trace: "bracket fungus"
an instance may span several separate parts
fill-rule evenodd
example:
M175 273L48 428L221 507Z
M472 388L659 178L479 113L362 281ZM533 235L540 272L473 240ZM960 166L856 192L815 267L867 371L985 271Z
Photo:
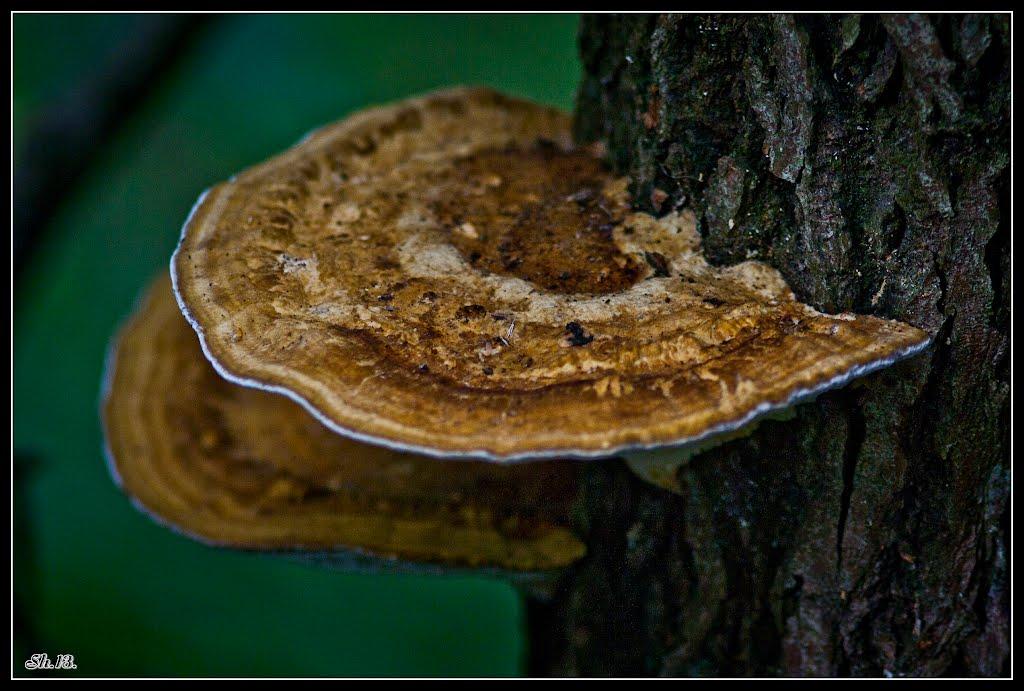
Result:
M299 406L284 397L235 385L219 377L203 356L195 335L176 306L167 277L156 280L134 317L124 327L110 356L102 411L111 473L140 509L183 533L208 544L246 549L296 552L343 565L372 566L388 562L495 569L501 572L540 572L565 566L583 555L584 547L568 528L568 516L575 489L573 465L550 462L503 467L481 462L445 463L356 442L328 431Z
M756 260L719 268L704 261L692 212L676 210L659 219L631 209L626 180L612 175L595 147L573 146L568 114L484 89L456 88L368 110L313 132L293 148L209 190L192 211L171 264L177 299L215 368L232 382L285 394L304 406L331 430L375 445L443 458L466 457L492 460L611 456L667 447L692 447L745 428L751 421L920 351L930 340L925 332L905 324L869 316L823 314L797 301L778 272Z
M632 210L625 179L612 175L597 148L573 145L569 115L481 88L455 88L368 110L313 132L295 147L205 192L187 220L167 278L160 279L123 330L108 365L103 417L112 474L137 504L163 522L207 543L257 550L298 551L306 555L362 555L411 563L531 572L558 569L583 556L585 546L570 528L580 465L565 459L623 455L634 472L670 489L675 467L687 454L744 433L761 417L785 414L793 404L922 350L930 337L913 326L870 316L823 314L797 301L779 273L760 261L715 268L703 258L693 212L676 210L660 218Z

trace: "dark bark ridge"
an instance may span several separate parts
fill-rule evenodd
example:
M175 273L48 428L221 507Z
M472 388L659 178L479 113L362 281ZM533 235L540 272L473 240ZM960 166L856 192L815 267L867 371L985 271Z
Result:
M1008 672L1009 324L1009 29L1007 16L909 15L640 16L584 18L579 39L585 72L578 99L576 138L606 142L614 167L632 177L637 206L656 213L689 205L697 212L709 259L719 264L758 258L779 268L800 299L826 311L852 311L899 319L929 330L936 342L926 354L799 408L796 420L764 423L753 435L701 454L679 472L680 496L645 485L616 463L592 464L576 520L591 550L547 605L531 604L532 671L539 674L999 675Z

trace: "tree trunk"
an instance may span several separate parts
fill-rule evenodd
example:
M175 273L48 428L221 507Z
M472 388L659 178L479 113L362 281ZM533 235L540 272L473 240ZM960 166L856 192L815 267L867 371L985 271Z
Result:
M618 462L589 465L578 520L590 554L562 583L551 602L530 602L531 673L585 675L998 675L1008 673L1009 649L1009 21L1007 16L656 16L586 17L579 37L585 73L578 100L576 135L580 141L604 140L616 169L631 176L636 206L657 213L688 205L696 211L709 260L722 265L756 257L780 269L800 299L824 311L869 313L913 323L934 335L934 345L924 354L800 407L794 420L765 423L751 436L703 453L679 471L680 496L643 483Z

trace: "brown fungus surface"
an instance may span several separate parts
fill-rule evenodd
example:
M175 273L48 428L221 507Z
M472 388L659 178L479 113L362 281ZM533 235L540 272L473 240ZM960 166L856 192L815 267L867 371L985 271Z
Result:
M315 132L294 148L211 189L192 212L172 263L178 299L217 368L236 382L283 392L304 404L331 428L343 434L438 456L468 455L492 459L608 455L616 451L697 442L918 351L929 340L923 330L869 316L822 314L796 301L778 272L756 261L718 269L705 263L691 212L673 212L660 219L632 211L625 181L611 175L595 150L572 147L568 115L484 89L453 89L366 111Z
M180 314L166 277L153 286L137 313L121 332L108 367L103 419L112 473L136 504L162 522L206 543L248 549L313 551L324 557L345 551L410 562L523 571L545 570L564 566L583 556L584 546L566 526L575 491L576 464L551 462L502 466L473 460L448 463L356 442L331 432L295 403L282 396L232 384L219 376L203 356L196 335Z

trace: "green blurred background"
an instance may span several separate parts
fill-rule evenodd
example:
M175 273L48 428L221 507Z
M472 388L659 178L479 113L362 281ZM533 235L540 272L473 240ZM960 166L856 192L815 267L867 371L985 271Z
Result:
M16 623L13 674L27 676L23 661L32 652L74 653L79 676L148 675L340 675L514 675L523 671L523 607L516 592L505 584L480 578L339 573L271 558L211 550L163 529L135 511L110 481L104 464L97 406L102 364L109 337L152 274L165 270L186 213L202 189L296 142L307 130L368 105L456 83L482 83L570 110L579 76L575 15L232 15L207 18L164 66L144 81L133 106L107 130L83 172L56 195L28 256L16 269L14 336L15 558ZM53 116L53 106L102 73L134 59L132 43L153 15L17 15L13 17L15 189L36 124Z

